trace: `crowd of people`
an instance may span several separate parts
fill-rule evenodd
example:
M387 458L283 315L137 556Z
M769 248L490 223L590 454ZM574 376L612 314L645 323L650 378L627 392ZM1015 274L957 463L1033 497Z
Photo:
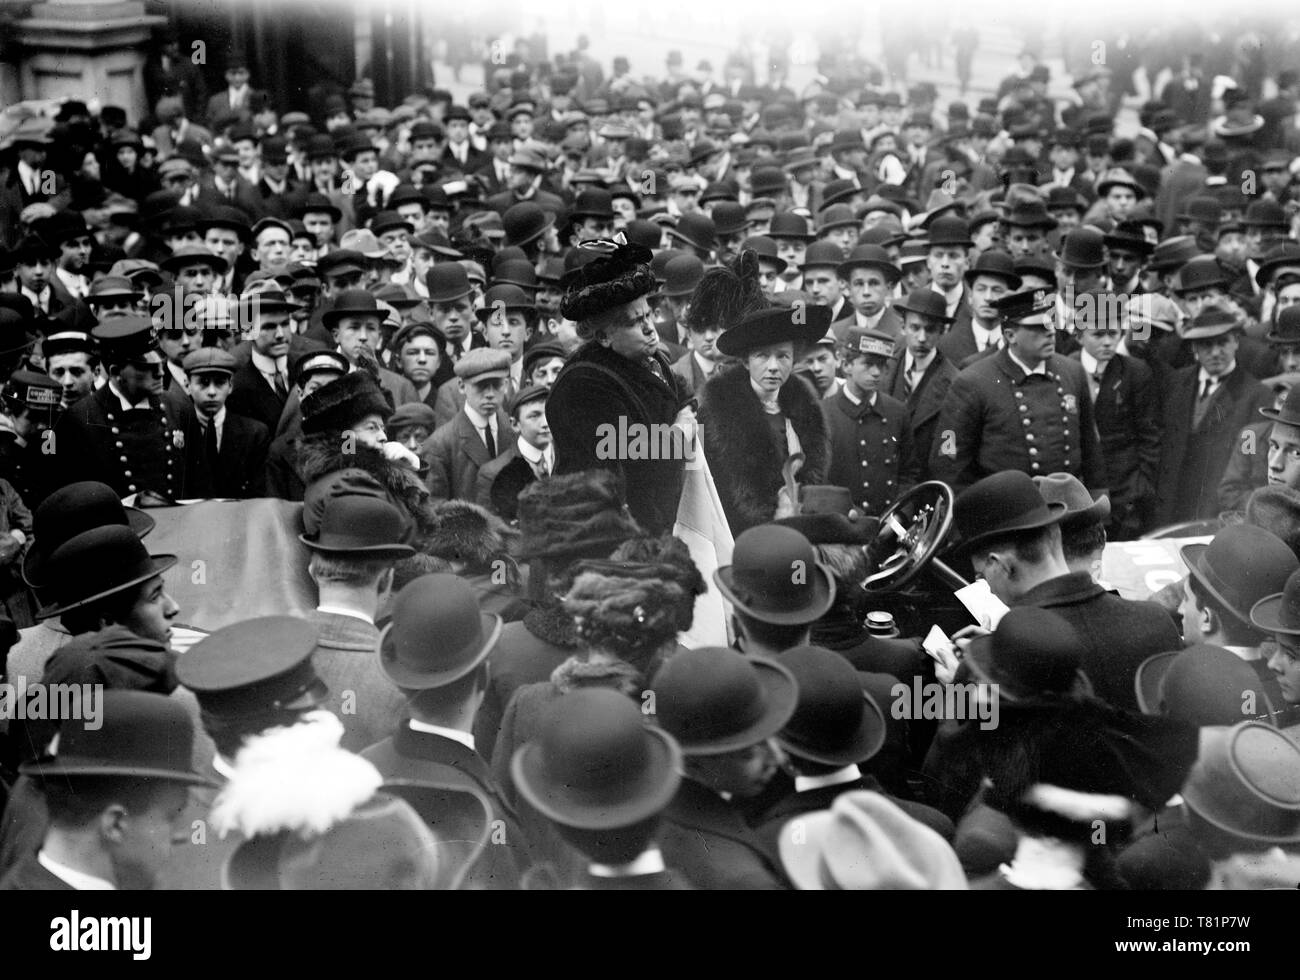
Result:
M0 113L0 515L0 579L9 712L0 724L0 888L1146 889L1295 887L1300 829L1300 568L1300 71L1199 85L1177 77L1141 106L1137 134L1119 138L1107 72L1081 69L1068 100L1049 96L1051 72L1032 47L993 97L939 103L934 85L892 88L877 67L844 56L799 93L732 57L718 79L689 72L675 51L660 79L638 78L616 57L608 74L585 48L540 62L515 58L462 103L431 87L384 108L365 77L307 113L259 93L249 63L229 55L225 90L200 101L173 57L150 79L159 96L145 118L72 100ZM204 500L288 500L306 567L269 552L260 559L315 590L314 613L250 617L192 631L166 583L179 559L146 547L157 521ZM956 493L944 561L985 583L1001 614L934 642L881 630L868 589L901 529L880 515L929 480ZM1156 597L1120 597L1101 577L1105 545L1175 527L1186 575ZM707 570L677 531L685 495L714 491L730 558ZM30 699L101 690L99 720L42 715ZM685 644L710 592L725 602L728 646ZM912 711L912 690L937 692L949 713Z

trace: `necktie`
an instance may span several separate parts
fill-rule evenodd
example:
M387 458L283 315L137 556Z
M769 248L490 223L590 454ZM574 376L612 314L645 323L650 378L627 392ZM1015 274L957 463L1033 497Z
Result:
M278 397L283 400L287 398L287 387L284 375L278 369L275 374L274 388Z
M215 421L210 419L204 427L204 452L207 469L214 483L219 465L219 451Z
M1212 379L1206 378L1203 389L1198 398L1194 407L1193 429L1199 429L1209 406L1211 393L1214 384Z
M486 445L490 457L495 458L497 451L495 441L492 432L490 423L483 427L483 431Z

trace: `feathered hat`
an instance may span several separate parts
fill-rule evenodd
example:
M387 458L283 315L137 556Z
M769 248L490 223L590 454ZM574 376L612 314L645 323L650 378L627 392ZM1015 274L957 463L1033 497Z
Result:
M560 309L565 318L579 323L633 301L654 291L657 284L649 264L654 255L644 246L611 240L597 240L583 243L578 248L598 252L597 257L568 272L562 282L565 292Z

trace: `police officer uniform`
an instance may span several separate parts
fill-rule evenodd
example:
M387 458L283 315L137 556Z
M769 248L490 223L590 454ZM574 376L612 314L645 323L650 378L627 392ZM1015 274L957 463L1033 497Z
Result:
M871 514L881 514L915 478L915 465L907 407L901 402L879 390L866 399L857 398L847 383L829 401L825 410L831 440L831 462L827 478L829 484L850 488L856 506ZM894 339L884 332L853 327L846 331L845 360L864 354L886 360L893 354Z
M17 415L25 411L35 427L29 438L20 437L14 430L0 430L0 477L12 485L28 509L34 509L46 495L47 457L42 455L42 445L48 445L44 433L55 425L61 409L62 386L46 375L21 368L12 374L4 387L3 396L7 409Z
M960 491L985 476L1005 470L1017 470L1032 476L1061 472L1072 474L1090 488L1100 488L1104 480L1087 376L1079 362L1054 353L1031 374L1014 361L1009 350L1004 348L964 369L953 381L938 426L931 462L932 474ZM999 303L1004 324L1053 328L1055 296L1044 290L1015 294Z
M50 456L55 474L54 487L82 480L95 480L108 484L121 497L140 492L150 492L175 500L180 494L184 477L184 433L169 414L159 396L151 394L143 402L126 409L112 381L73 405L55 427L55 450ZM107 364L138 363L163 364L163 355L158 351L150 319L139 315L115 317L94 330Z

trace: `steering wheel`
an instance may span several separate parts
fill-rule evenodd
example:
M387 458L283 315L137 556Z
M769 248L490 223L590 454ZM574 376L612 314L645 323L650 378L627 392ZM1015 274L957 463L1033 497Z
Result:
M896 501L881 515L876 535L866 547L868 555L882 556L878 570L864 579L862 586L869 595L897 591L911 581L931 562L946 540L953 520L954 494L948 485L940 481L927 481L914 487ZM945 566L943 572L956 575ZM961 584L966 584L960 577L955 576Z

